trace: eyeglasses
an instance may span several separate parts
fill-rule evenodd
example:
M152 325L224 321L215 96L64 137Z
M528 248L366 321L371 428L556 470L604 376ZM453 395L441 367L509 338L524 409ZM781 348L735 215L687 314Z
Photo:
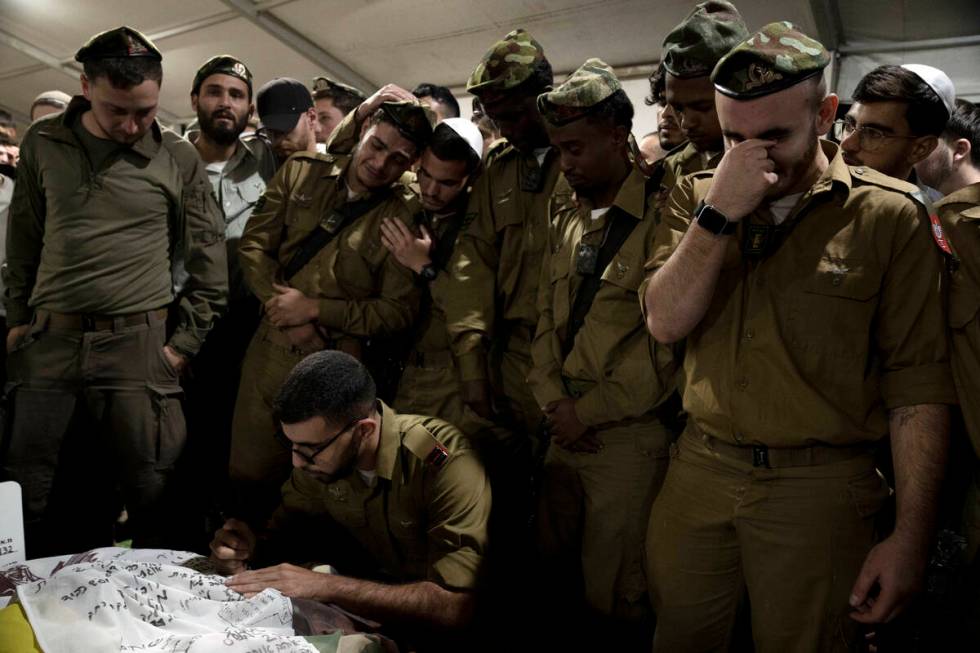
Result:
M293 442L289 439L281 428L277 428L275 435L278 442L286 449L291 451L310 464L314 464L316 457L330 446L336 440L343 434L351 429L367 417L357 417L349 423L331 438L324 443L313 447L311 453L306 453L296 447L309 447L312 445L298 444Z
M859 127L850 119L839 119L833 122L833 133L836 140L840 142L855 132L858 132L859 146L862 151L869 152L874 152L882 146L886 139L904 139L913 140L920 137L890 134L873 127L863 126Z

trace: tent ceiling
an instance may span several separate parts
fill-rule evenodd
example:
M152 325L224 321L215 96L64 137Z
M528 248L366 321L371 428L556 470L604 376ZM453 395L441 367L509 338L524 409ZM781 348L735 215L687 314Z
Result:
M243 58L253 70L257 85L275 76L286 75L305 81L320 73L377 86L390 80L409 87L424 80L460 88L486 47L509 30L522 25L543 44L558 74L570 72L589 56L599 56L617 68L641 74L657 61L663 36L693 7L693 0L500 0L489 4L480 0L269 0L98 0L4 0L0 5L0 105L23 117L36 93L56 87L76 93L78 66L71 57L91 34L126 22L150 35L165 54L161 106L164 118L189 120L192 116L188 94L193 75L200 62L223 51ZM864 0L848 4L839 0L791 0L777 5L761 0L745 0L737 3L751 28L773 20L790 20L830 44L861 44L980 35L980 5L974 0ZM865 57L860 65L875 65Z

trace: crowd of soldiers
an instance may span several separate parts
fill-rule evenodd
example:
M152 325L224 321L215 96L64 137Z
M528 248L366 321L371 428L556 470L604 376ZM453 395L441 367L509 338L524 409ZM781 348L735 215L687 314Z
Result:
M22 137L17 165L4 161L0 201L9 202L3 275L8 333L2 471L22 486L29 557L75 552L112 543L121 509L134 546L199 549L246 597L270 588L357 614L358 628L422 650L511 646L676 651L933 650L939 637L977 642L976 554L980 537L980 334L980 107L958 98L947 75L927 65L879 66L862 79L845 114L824 81L829 51L787 21L751 30L731 3L713 0L699 4L665 38L647 102L660 106L658 130L637 142L631 135L634 108L610 65L591 57L563 81L555 80L543 46L521 28L491 46L467 80L475 116L464 120L448 88L425 84L410 92L391 83L369 95L323 76L311 85L279 77L256 90L245 61L221 54L200 66L189 94L198 121L182 137L156 121L162 55L145 36L126 26L95 35L75 56L84 68L80 95L43 94L34 105L44 111ZM928 598L945 577L947 602ZM943 629L921 626L944 611Z

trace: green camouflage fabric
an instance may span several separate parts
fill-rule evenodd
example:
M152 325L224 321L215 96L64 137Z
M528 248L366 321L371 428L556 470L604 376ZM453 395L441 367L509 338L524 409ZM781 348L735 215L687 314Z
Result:
M426 146L431 138L433 128L437 122L437 115L428 107L416 101L407 101L384 102L380 108L384 113L397 128L401 135L421 148Z
M138 31L127 26L124 26L102 32L90 38L88 42L79 49L75 56L75 60L82 63L88 61L111 58L143 57L162 61L162 54L148 38Z
M245 64L231 55L224 54L215 56L206 61L198 70L193 80L191 94L195 95L199 93L201 85L206 78L214 74L223 74L238 78L246 83L251 97L253 88L252 79L252 74Z
M712 75L712 81L719 92L737 99L747 99L767 95L787 88L821 73L830 61L830 55L822 44L802 33L790 22L783 21L768 24L736 47L719 61Z
M613 70L609 65L597 58L590 58L555 90L538 95L537 102L538 110L548 123L556 127L564 125L584 117L615 93L621 90L621 85Z
M749 37L749 32L738 10L731 3L720 0L710 0L700 4L676 27L668 34L663 43L662 61L665 68L673 77L686 78L704 77L710 75L718 61L734 47Z
M361 91L355 87L339 82L325 76L318 76L313 79L312 92L314 99L320 99L326 97L333 97L333 93L346 93L355 96L362 102L366 99L366 95Z
M484 56L471 75L467 83L466 90L486 102L492 102L496 96L518 86L529 78L532 74L535 64L546 59L541 45L524 29L517 29L506 35L503 40L497 42Z

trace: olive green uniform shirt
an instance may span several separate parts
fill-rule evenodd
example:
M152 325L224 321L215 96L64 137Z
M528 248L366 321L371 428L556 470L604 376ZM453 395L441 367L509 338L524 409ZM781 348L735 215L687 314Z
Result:
M502 142L488 153L485 172L476 180L449 270L452 282L446 290L447 325L452 348L459 364L462 381L482 380L487 376L487 350L497 326L520 327L532 334L537 323L537 287L547 236L548 202L559 172L556 152L549 151L541 167L533 154L523 154L507 142ZM537 191L522 190L522 181L536 176L540 182Z
M736 444L798 447L816 444L850 445L879 440L888 434L888 410L907 405L956 403L950 373L942 294L943 262L924 209L909 196L915 187L863 167L848 168L834 144L822 142L830 163L824 174L805 192L787 219L793 230L774 254L757 263L742 257L741 240L748 224L773 225L772 214L763 206L742 220L736 237L728 237L728 247L711 304L686 341L684 407L704 433ZM659 269L675 250L691 223L692 212L711 187L713 171L690 174L676 185L658 230L649 270Z
M91 106L83 97L76 97L64 113L41 119L29 128L22 143L18 179L10 210L5 276L8 323L13 326L29 323L34 310L105 315L124 315L159 309L174 301L172 266L175 257L183 261L187 277L177 300L178 325L168 344L184 355L194 356L227 298L227 271L222 218L213 198L204 166L192 145L156 122L133 146L116 148L96 168L72 127Z
M951 328L951 363L953 375L968 433L975 449L980 457L980 183L963 188L945 197L935 205L946 231L959 257L959 265L951 277L949 300L949 324Z
M564 177L560 176L552 195L550 210L550 237L543 261L539 286L539 321L532 349L533 367L527 381L541 406L565 397L576 396L575 412L584 425L595 426L640 416L650 411L673 389L672 381L675 365L669 348L655 343L648 334L641 314L636 305L636 293L644 277L644 264L652 255L655 226L654 206L646 200L646 176L635 165L612 203L637 223L603 273L598 292L567 356L563 358L562 353L571 311L585 277L576 271L576 259L579 243L588 243L598 250L612 221L608 212L592 221L589 205L578 200Z
M353 536L376 563L383 575L404 582L430 581L447 588L465 590L478 586L487 544L487 522L491 505L490 487L481 463L463 435L453 426L437 418L398 414L382 403L381 433L376 469L377 483L370 487L356 470L344 477L327 484L296 468L282 490L282 503L269 524L273 538L303 537L302 532L290 532L290 527L312 517L329 519ZM329 543L324 543L324 555L329 556Z
M418 309L419 291L409 270L400 265L381 243L380 226L383 217L397 218L410 225L418 206L414 193L408 187L396 182L389 197L347 225L290 280L288 285L319 301L319 323L331 337L365 338L404 330L410 326ZM283 270L307 236L329 220L332 211L349 200L344 177L352 159L341 155L299 153L293 155L278 171L254 210L242 236L239 250L242 269L247 283L263 304L275 295L273 283L282 283Z

